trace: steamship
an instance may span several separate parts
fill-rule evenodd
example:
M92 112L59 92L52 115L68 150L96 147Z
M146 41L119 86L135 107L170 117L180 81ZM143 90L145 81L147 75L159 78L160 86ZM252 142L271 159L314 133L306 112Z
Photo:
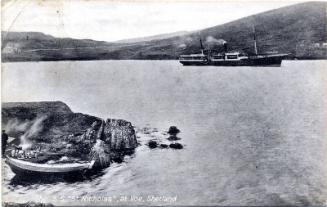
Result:
M219 66L277 66L277 67L281 66L282 61L288 54L273 53L265 54L258 54L256 42L255 31L254 32L254 55L249 55L245 53L241 52L228 52L227 46L227 42L224 42L223 47L224 45L224 52L219 53L214 50L205 50L202 43L202 41L200 38L201 54L180 55L179 62L184 65L191 65L204 66L208 65Z

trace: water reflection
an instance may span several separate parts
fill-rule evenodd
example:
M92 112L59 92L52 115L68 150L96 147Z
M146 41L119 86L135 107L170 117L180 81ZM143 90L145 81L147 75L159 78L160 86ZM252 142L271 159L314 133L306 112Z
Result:
M32 174L24 176L20 175L16 175L10 180L9 185L14 186L12 187L21 186L26 186L38 184L38 185L47 184L55 184L61 182L70 183L74 183L87 181L91 181L104 175L106 171L102 170L97 170L99 171L94 171L89 173L72 175L62 175L62 176L47 174L49 175L37 174L39 175Z

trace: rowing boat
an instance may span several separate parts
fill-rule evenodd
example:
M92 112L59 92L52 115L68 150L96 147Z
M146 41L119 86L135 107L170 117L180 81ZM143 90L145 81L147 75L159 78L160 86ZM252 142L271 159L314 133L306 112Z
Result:
M78 173L82 173L82 174L92 169L94 164L94 161L83 163L68 163L48 164L32 163L32 162L21 160L7 156L6 158L6 162L14 173L17 175L21 175L42 174L65 175Z

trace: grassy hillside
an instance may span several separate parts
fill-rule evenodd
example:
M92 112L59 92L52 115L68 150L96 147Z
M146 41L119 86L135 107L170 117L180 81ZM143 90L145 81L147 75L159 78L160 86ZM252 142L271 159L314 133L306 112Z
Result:
M78 40L67 38L57 38L39 33L32 33L2 32L2 39L3 44L2 53L3 61L68 60L111 59L176 59L181 54L197 53L200 49L199 41L200 37L204 41L204 45L213 49L220 49L219 45L213 45L205 41L208 39L222 39L228 42L229 50L242 50L249 53L253 52L253 32L252 27L255 26L258 49L259 53L272 52L291 53L293 57L308 59L326 59L327 55L327 47L322 44L327 42L326 17L326 2L308 2L277 9L244 18L225 24L194 32L177 34L174 36L165 35L166 37L144 39L140 38L139 40L111 43L88 40Z

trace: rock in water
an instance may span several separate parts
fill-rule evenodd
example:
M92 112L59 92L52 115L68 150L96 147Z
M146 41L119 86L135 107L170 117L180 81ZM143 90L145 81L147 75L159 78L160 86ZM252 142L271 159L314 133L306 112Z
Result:
M177 134L181 132L180 131L176 126L170 126L170 127L167 133L170 135L167 139L170 141L174 141L182 139L178 137L177 138Z
M183 149L183 145L179 143L173 143L169 145L170 148L177 149Z
M172 135L170 136L176 136L179 132L180 134L180 130L175 126L170 126L169 131L168 129L168 134Z
M154 140L150 140L148 143L149 148L153 149L157 147L158 145L159 144L155 141Z
M166 144L160 144L160 147L163 148L168 148L168 145Z

